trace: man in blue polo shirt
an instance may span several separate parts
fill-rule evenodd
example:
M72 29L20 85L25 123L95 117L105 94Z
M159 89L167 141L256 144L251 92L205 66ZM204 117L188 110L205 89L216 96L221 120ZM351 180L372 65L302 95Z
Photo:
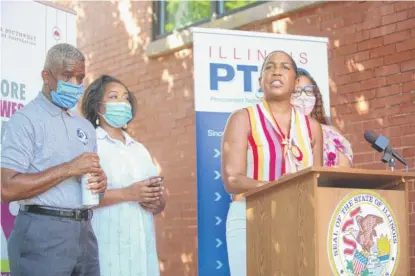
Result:
M68 44L59 44L52 47L48 52L42 73L43 87L38 96L26 106L15 113L9 121L2 136L1 167L1 201L18 201L20 209L8 242L8 252L12 276L69 276L78 275L99 276L98 250L95 236L91 227L92 209L82 208L80 176L91 173L90 188L93 192L102 193L107 189L106 177L101 168L96 153L96 140L95 129L87 120L69 110L75 106L83 92L82 82L85 75L85 57L79 50Z

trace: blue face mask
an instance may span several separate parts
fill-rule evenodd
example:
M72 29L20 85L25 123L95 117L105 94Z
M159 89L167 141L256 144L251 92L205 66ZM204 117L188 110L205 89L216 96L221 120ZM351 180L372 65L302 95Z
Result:
M123 126L129 122L132 118L132 109L130 104L122 102L115 102L111 103L106 103L106 110L104 115L103 116L105 120L106 120L108 124L115 128L119 128Z
M78 102L83 93L83 84L77 85L72 84L59 80L57 83L57 91L51 91L51 96L52 102L59 106L63 108L70 109L74 107Z

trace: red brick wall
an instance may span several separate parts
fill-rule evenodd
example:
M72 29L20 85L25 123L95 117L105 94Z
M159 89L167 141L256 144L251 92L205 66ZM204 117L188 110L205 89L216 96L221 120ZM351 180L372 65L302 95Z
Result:
M145 50L151 39L151 2L134 2L130 8L109 1L101 2L86 1L78 4L78 44L88 58L87 68L89 81L103 73L111 74L123 80L136 95L139 107L137 116L129 128L131 135L145 144L158 162L166 179L168 202L165 212L156 219L157 240L163 275L197 275L196 171L192 52L190 48L166 55L153 61L146 57ZM381 156L373 151L363 139L363 131L370 128L391 138L392 145L403 153L411 168L415 169L415 54L415 2L357 2L334 2L320 5L265 22L244 27L244 30L274 32L273 26L277 23L280 31L292 34L329 37L329 70L333 121L351 141L355 152L355 163L357 167L377 169L384 169L385 165L379 162ZM411 232L411 266L415 274L415 191L411 186L409 209Z

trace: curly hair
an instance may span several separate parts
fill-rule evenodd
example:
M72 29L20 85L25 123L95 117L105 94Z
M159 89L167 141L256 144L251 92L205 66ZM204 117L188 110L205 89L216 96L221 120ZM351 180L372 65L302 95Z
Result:
M305 76L306 77L311 81L314 87L314 95L316 99L316 102L312 111L310 114L311 117L315 119L322 124L328 125L328 120L326 114L325 116L324 106L321 93L317 84L313 77L304 69L300 68L298 68L297 73L297 77Z
M133 119L136 112L136 106L135 99L133 95L127 87L119 80L114 77L106 75L103 75L91 83L85 91L82 100L82 112L86 119L92 123L96 129L98 125L96 123L98 116L99 104L101 103L105 93L104 91L107 84L112 83L118 83L124 86L128 92L128 97L132 110Z
M47 53L44 65L44 70L46 70L51 69L53 65L61 65L65 59L68 59L72 61L80 61L84 62L85 60L85 56L75 47L69 44L65 43L60 43L62 44L57 44L50 48Z

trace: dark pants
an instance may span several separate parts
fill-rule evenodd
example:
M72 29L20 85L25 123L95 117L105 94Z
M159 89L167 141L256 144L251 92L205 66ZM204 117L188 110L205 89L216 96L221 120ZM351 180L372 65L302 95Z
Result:
M99 266L97 241L90 222L86 220L81 221L65 218L36 214L20 211L16 218L14 226L8 241L8 251L11 274L13 276L100 276Z

